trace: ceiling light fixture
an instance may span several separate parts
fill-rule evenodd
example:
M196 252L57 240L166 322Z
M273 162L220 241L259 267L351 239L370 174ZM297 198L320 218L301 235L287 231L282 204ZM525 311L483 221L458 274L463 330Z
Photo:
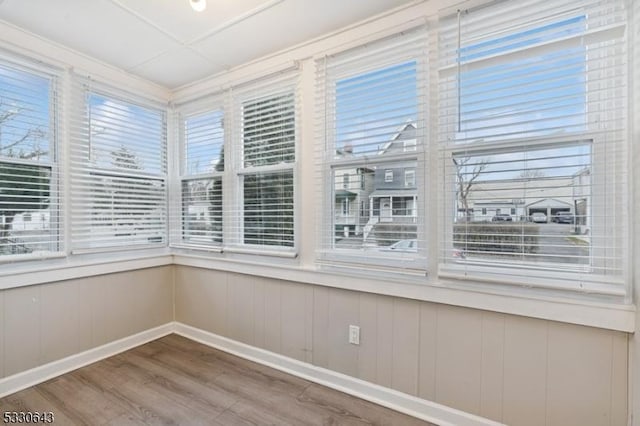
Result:
M197 12L201 12L205 10L206 8L206 0L189 0L191 7Z

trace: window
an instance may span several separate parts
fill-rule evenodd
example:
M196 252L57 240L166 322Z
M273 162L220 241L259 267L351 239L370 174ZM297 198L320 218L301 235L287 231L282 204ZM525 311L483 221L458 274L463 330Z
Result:
M345 216L349 215L349 200L345 198L342 202L342 210L343 216Z
M423 149L424 120L423 116L424 58L421 54L425 38L423 29L416 29L405 34L391 37L362 47L336 54L318 62L321 82L318 117L325 119L322 144L325 148L320 161L324 171L326 190L324 213L326 218L321 237L323 250L319 262L337 265L348 262L375 262L378 267L385 268L423 269L425 264L423 228L421 222L422 184L415 168L424 166ZM339 187L338 183L344 174L360 177L360 189ZM354 210L345 215L344 205L354 202L360 207L358 213ZM404 241L414 241L411 250L394 250ZM354 232L345 233L347 227Z
M415 176L415 170L405 170L405 184L404 182L405 187L409 188L411 187L415 187L416 183Z
M60 198L57 156L57 79L51 71L31 69L6 63L0 63L0 258L13 259L17 257L30 258L36 256L40 257L62 251L61 240Z
M236 96L238 133L240 140L233 144L239 148L236 154L238 161L236 177L241 197L237 202L239 214L233 218L236 224L235 235L236 243L243 246L254 246L279 250L290 251L294 248L295 212L295 190L294 181L296 158L296 104L295 79L289 75L275 80L267 80L248 87Z
M181 115L180 119L182 140L181 189L182 210L180 215L182 219L179 242L189 245L221 246L223 239L223 175L225 167L224 160L224 118L222 106L211 108ZM220 105L220 101L210 100L211 104Z
M348 172L343 174L343 189L348 190L349 188L349 174Z
M448 224L441 252L444 272L462 273L468 277L509 275L511 281L520 278L532 284L532 269L541 280L551 276L583 289L590 282L621 282L624 264L626 211L625 142L626 68L624 64L624 10L618 1L596 4L551 1L543 8L532 5L523 15L526 5L511 1L467 11L443 23L440 39L441 64L440 71L442 108L440 145L449 203L444 203L444 222ZM468 213L477 206L482 206L482 216ZM451 254L459 251L466 253L464 261ZM485 213L496 211L493 221Z
M72 209L71 213L72 235L72 251L77 252L97 250L160 246L166 243L166 127L165 112L161 106L153 107L143 100L127 94L121 94L110 88L92 85L90 81L77 77L76 84L78 105L74 111L74 131L72 135L71 162Z
M297 75L287 72L274 77L243 84L213 96L177 106L181 140L180 188L181 194L181 230L172 236L174 247L213 249L217 251L290 256L295 255L295 182L297 123L297 106L296 95ZM348 186L348 177L344 184Z

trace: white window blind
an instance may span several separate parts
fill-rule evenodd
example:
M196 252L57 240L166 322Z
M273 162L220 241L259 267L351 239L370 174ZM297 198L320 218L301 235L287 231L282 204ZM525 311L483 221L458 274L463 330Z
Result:
M57 124L58 105L57 79L54 72L15 64L2 60L0 64L0 260L26 259L49 256L62 251L61 237L62 227L60 212L60 186L57 144Z
M161 107L136 96L126 94L77 76L75 80L74 101L72 105L71 154L71 209L72 251L77 252L112 249L161 246L166 243L166 198L166 111Z
M623 282L626 263L628 222L627 209L628 168L627 157L627 92L625 26L625 1L527 0L502 2L470 10L442 19L439 37L440 66L439 71L439 141L445 200L442 206L444 229L440 254L442 275L549 286L555 286L615 293L623 292L620 286L610 285Z
M181 140L181 177L180 181L181 201L181 227L180 242L187 245L211 247L221 247L223 239L223 212L222 207L223 193L224 153L224 114L221 100L212 99L201 104L200 109L195 106L195 111L190 112L194 107L189 105L182 107L179 116L179 140Z
M322 264L343 266L360 263L375 263L376 267L395 270L426 270L424 187L425 176L424 145L425 135L426 31L420 28L319 59L317 63L317 118L321 126L318 130L318 164L322 172L318 192L322 205L322 219L319 229L320 252L319 259Z
M295 241L295 178L297 127L297 75L285 72L279 76L252 83L233 91L234 128L231 146L233 150L233 178L236 189L229 200L230 209L226 221L227 236L225 246L229 248L238 247L244 249L268 250L294 253Z

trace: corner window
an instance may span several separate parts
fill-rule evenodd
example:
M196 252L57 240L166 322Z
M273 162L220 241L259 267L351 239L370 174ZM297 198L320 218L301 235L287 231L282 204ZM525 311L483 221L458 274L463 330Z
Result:
M294 170L296 158L296 105L294 88L290 85L279 89L265 89L266 94L260 94L259 90L253 91L241 101L240 108L241 161L238 176L242 197L239 201L241 220L239 224L239 244L277 248L294 248L294 209L295 201Z
M59 172L56 134L57 105L56 76L46 73L3 62L0 66L0 258L24 258L41 257L61 251L61 228L62 222L60 208Z
M166 245L167 238L166 138L166 111L160 106L153 106L144 100L107 87L96 87L91 82L78 79L76 97L84 100L85 113L81 116L77 110L71 144L72 202L72 252L98 251L128 248L140 248Z
M180 168L181 204L181 231L173 234L173 246L249 254L265 254L293 256L295 247L295 178L297 127L296 76L290 73L276 78L260 80L192 102L178 105L177 112L181 128ZM340 183L348 186L348 179Z
M224 158L224 117L222 107L213 107L205 110L183 115L181 119L182 144L181 187L182 211L181 235L180 242L191 245L220 246L223 240L223 173L225 169Z

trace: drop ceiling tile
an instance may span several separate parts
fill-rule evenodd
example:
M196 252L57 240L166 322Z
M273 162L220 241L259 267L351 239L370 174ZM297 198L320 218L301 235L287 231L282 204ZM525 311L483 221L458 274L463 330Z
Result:
M415 1L404 0L208 0L208 9L202 13L193 12L186 0L0 0L0 19L57 43L166 86L174 88L239 65L337 29L394 7ZM190 43L191 51L183 46Z
M131 11L144 17L182 42L187 43L205 34L212 29L223 26L256 9L273 2L273 0L207 0L207 10L200 12L195 12L190 6L188 0L112 0Z
M210 59L214 59L229 68L319 36L408 2L404 0L325 0L321 2L310 0L287 0L261 13L191 45L199 52ZM286 26L286 31L280 30Z
M181 47L169 51L145 63L130 70L130 72L144 78L155 82L171 89L173 89L186 84L206 77L222 71L223 67L217 65L211 61L204 58L186 47Z
M178 46L171 38L127 12L108 0L28 0L6 0L0 4L0 18L29 31L108 63L124 69L128 69L160 54L168 49Z
M251 18L236 24L192 45L192 47L209 59L216 60L228 68L235 66L283 48L287 46L287 40L293 39L290 32L276 30L284 25L289 26L289 20L282 20L283 10L292 8L285 1Z

